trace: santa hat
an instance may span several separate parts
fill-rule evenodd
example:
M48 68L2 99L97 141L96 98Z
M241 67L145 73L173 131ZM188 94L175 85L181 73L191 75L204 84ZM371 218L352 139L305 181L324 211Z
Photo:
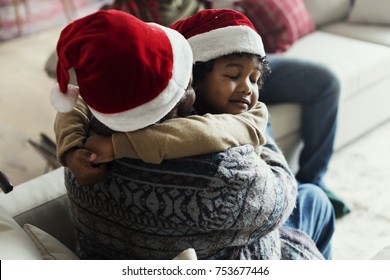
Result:
M101 122L110 128L117 131L131 131L143 128L156 122L165 116L173 108L183 95L190 81L192 70L192 51L186 39L176 31L154 23L146 23L127 13L113 10L100 11L75 21L67 26L61 33L57 46L58 61L57 68L57 79L58 83L51 91L51 102L54 108L61 112L67 112L73 110L79 93L87 104L94 116ZM74 68L76 75L78 87L69 84L69 68Z
M176 30L182 34L188 41L191 45L194 57L194 62L200 61L205 62L229 54L243 52L257 54L263 57L265 54L263 43L261 37L257 32L250 20L243 14L237 11L229 9L207 9L199 12L188 18L178 21L169 27Z

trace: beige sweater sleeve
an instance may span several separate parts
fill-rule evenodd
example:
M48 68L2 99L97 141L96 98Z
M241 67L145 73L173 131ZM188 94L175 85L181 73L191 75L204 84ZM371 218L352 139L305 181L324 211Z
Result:
M119 159L125 157L134 158L138 158L146 162L156 164L160 163L165 159L169 159L193 156L226 150L228 148L245 144L252 144L260 154L261 146L265 144L265 129L268 118L268 112L266 106L262 103L258 102L256 106L247 112L238 115L224 114L215 115L209 114L201 116L192 116L185 118L171 119L160 124L156 124L147 128L133 132L127 133L114 133L112 137L114 148L115 158Z
M54 124L54 130L56 139L57 149L57 157L62 165L66 166L65 162L64 157L67 151L74 148L78 148L82 147L87 135L92 114L84 102L80 97L76 104L75 109L68 113L57 113Z

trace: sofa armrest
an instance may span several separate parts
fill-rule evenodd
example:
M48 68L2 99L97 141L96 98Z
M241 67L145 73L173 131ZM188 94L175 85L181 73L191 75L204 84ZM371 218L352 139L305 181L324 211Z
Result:
M30 210L47 202L62 196L67 193L64 184L64 171L62 167L55 170L21 184L14 187L13 191L6 194L0 194L0 205L7 210L8 213L13 217Z
M0 204L19 225L31 224L43 230L57 239L71 250L75 250L75 236L69 209L69 204L64 183L64 169L62 167L19 185L15 186L12 192L6 194L0 193Z

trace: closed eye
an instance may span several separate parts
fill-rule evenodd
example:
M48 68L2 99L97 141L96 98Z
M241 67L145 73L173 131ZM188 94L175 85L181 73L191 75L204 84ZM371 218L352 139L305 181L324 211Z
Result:
M230 79L235 80L239 78L239 75L226 75L224 76Z
M258 84L260 80L261 76L260 71L256 71L256 73L253 73L250 78L252 83L254 84Z

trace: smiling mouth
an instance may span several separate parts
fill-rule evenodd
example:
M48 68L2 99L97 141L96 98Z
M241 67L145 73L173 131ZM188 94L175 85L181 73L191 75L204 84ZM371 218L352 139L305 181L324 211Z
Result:
M233 100L230 102L236 103L240 103L250 106L250 102L248 100L244 99L242 100Z

